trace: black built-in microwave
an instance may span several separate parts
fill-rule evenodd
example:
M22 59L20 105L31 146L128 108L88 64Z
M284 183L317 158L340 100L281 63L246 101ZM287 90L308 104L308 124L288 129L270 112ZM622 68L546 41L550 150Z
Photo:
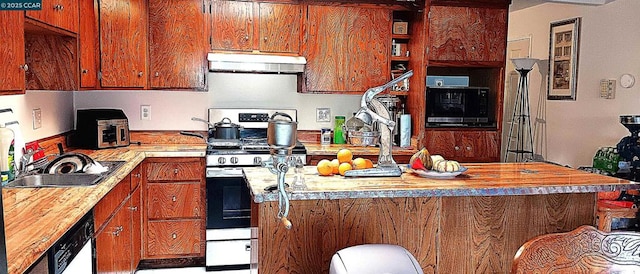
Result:
M451 126L490 126L493 124L489 116L489 88L485 87L428 87L426 91L426 127Z

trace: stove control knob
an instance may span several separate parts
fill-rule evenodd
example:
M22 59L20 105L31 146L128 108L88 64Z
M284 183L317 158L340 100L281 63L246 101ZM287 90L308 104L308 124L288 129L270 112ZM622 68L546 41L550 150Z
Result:
M238 164L238 157L231 157L230 160L231 164Z
M260 157L254 157L253 161L254 165L261 165L262 163L262 158Z
M224 157L219 157L218 160L218 164L222 165L225 164L226 160Z

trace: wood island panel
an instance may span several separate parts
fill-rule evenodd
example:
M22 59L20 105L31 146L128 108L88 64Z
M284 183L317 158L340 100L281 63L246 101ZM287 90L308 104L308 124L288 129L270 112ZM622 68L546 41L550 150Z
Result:
M257 206L251 211L258 216L258 250L257 259L259 271L263 273L327 273L332 255L342 248L369 243L383 243L400 245L413 254L425 273L508 273L516 251L525 241L542 234L570 231L580 226L595 224L596 192L640 188L637 183L546 163L466 163L467 171L458 177L446 179L430 179L407 173L399 177L348 178L340 176L319 176L313 166L305 167L305 190L295 190L290 194L291 204L288 218L294 226L288 231L277 218L278 204L276 194L263 192L264 186L275 183L277 176L264 169L246 168L245 173Z

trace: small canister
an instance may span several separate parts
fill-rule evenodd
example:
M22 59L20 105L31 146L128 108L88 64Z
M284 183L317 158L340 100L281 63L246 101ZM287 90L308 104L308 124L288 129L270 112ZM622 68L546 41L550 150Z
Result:
M331 144L332 135L331 134L331 129L329 128L322 128L321 131L320 140L321 138L321 144L323 145L327 145Z

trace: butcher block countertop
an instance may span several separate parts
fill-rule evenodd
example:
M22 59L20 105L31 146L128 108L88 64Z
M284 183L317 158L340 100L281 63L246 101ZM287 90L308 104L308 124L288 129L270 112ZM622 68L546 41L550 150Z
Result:
M388 198L403 197L463 196L535 195L542 194L569 193L588 193L606 191L634 189L640 189L640 184L626 180L606 176L546 163L475 163L462 165L469 169L462 174L452 178L444 179L424 178L411 173L403 173L401 177L384 177L350 178L337 175L331 176L319 176L315 166L305 166L304 173L305 182L307 189L293 192L289 198L294 200L344 199L390 197ZM279 200L276 192L266 192L264 188L277 183L277 176L264 168L245 168L244 172L249 184L255 202L259 203ZM290 169L286 176L285 182L291 185L295 173Z
M132 145L128 147L95 151L89 150L77 150L73 152L83 152L100 161L126 161L126 163L110 176L95 186L84 187L34 188L2 188L8 267L10 273L23 273L38 259L67 231L82 217L87 213L115 186L139 164L147 157L204 157L206 145L188 145Z

